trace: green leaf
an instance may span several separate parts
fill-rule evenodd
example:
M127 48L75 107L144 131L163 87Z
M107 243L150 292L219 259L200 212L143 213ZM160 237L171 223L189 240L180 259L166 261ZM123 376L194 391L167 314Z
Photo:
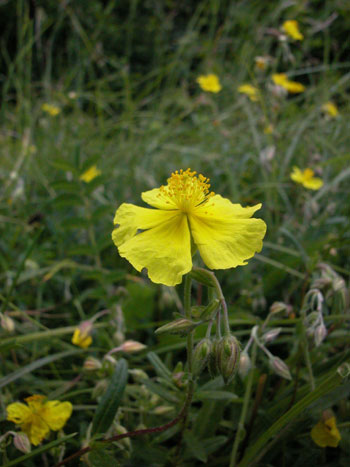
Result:
M237 395L232 393L228 391L218 391L212 390L214 391L197 391L195 394L195 399L198 400L219 400L234 401L240 403L242 402L242 399L237 396Z
M102 218L107 218L108 220L112 220L116 208L111 205L101 205L103 206L99 206L97 209L96 208L92 214L91 218L93 222L96 221L100 220Z
M272 437L278 433L289 423L306 410L310 405L321 397L329 393L341 384L343 379L338 371L332 374L313 391L309 392L306 396L295 404L264 432L252 446L249 446L244 457L240 463L240 467L245 467L252 466L260 460L259 453Z
M69 182L65 180L60 180L62 181L55 181L51 183L51 187L55 190L59 190L63 191L67 193L78 193L80 192L80 188L78 184L73 182Z
M54 207L58 208L76 205L82 206L83 202L79 196L73 193L64 193L59 195L51 201Z
M73 217L69 217L65 219L64 219L60 224L62 228L66 230L77 229L87 229L90 225L90 224L89 220L85 218Z
M99 433L105 433L111 425L118 410L125 387L127 382L128 370L127 362L123 359L118 361L116 366L109 385L98 406L93 420L92 429L92 435Z
M79 172L77 168L67 160L63 158L55 158L51 163L52 166L58 169L71 172L75 174L78 174Z
M74 437L78 433L72 433L72 434L62 437L56 440L49 443L45 444L34 450L3 465L3 467L11 467L19 464L24 466L24 462L45 452L50 450L51 449L64 443Z
M172 374L169 369L168 369L157 355L153 352L148 352L147 357L155 369L158 375L163 377L164 378L169 381L172 381Z
M197 438L193 433L189 431L185 431L184 436L184 440L186 444L188 449L195 458L203 462L207 462L207 455L205 450L203 446L203 441Z
M90 462L91 467L110 467L114 465L116 465L116 461L114 457L108 452L106 450L107 446L105 445L104 444L104 448L94 449L88 454L89 464Z
M5 386L10 383L43 366L54 361L82 352L82 350L78 349L80 350L75 350L62 352L55 354L39 359L0 379L0 388Z

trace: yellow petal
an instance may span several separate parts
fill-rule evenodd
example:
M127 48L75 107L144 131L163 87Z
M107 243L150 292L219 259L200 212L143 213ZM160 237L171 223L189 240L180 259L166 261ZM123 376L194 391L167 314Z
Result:
M301 171L299 168L294 166L290 175L290 178L294 181L298 183L302 183L304 179Z
M28 422L28 421L31 417L32 412L31 411L28 406L24 404L19 402L16 402L11 404L6 408L7 414L7 420L11 421L17 424L22 424Z
M296 40L303 40L304 36L303 35L299 30L298 22L295 20L288 20L283 23L282 28L289 36Z
M90 346L92 342L92 337L87 333L82 333L80 329L76 328L73 334L72 341L73 344L78 346L82 348L86 348Z
M261 207L261 204L252 207L244 208L238 204L233 204L228 200L217 195L212 198L208 206L204 205L198 209L189 216L191 231L195 242L198 247L201 256L205 264L211 269L225 269L247 264L246 260L252 257L255 253L260 251L262 247L262 240L266 232L266 224L260 219L250 218L255 211Z
M177 208L175 202L168 197L165 197L163 192L158 188L156 188L142 193L141 197L142 197L143 201L153 207L164 210L172 210Z
M311 431L311 436L313 440L318 446L323 447L329 446L332 447L337 447L341 438L338 428L336 426L336 421L334 416L324 421L322 420L313 427Z
M41 410L43 406L44 400L45 402L46 397L42 395L33 395L26 398L25 399L29 407L32 412L36 412Z
M320 189L323 185L323 181L322 179L317 177L314 177L312 178L303 182L304 187L308 188L309 189L316 190Z
M147 267L149 278L156 283L160 283L171 286L181 283L183 275L190 271L192 267L191 248L190 234L186 216L181 212L158 211L164 220L164 212L169 216L167 220L137 235L118 246L119 254L130 262L138 272Z
M69 401L63 402L57 401L47 401L44 406L44 409L42 413L43 418L51 430L57 431L61 429L65 424L70 417L72 412L72 405Z
M167 211L144 208L130 204L124 203L117 209L114 219L114 223L119 225L112 233L112 238L117 247L134 236L138 230L147 230L163 223L169 220L169 217L176 215L176 213Z
M33 413L31 419L31 423L24 423L21 427L22 431L27 435L31 443L36 446L41 443L41 442L48 434L50 430L48 425L44 419L42 418L41 413L37 414Z

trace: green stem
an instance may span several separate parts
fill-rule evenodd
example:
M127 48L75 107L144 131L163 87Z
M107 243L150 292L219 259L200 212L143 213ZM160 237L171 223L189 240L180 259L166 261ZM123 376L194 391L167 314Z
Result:
M211 272L214 285L218 298L220 301L221 307L223 311L224 336L225 335L230 335L230 327L229 322L227 305L224 296L219 282L216 277L214 273L212 273Z
M313 373L312 366L309 349L308 347L308 343L305 326L304 321L303 319L302 322L302 337L301 344L307 369L309 376L311 388L312 391L314 391L316 387Z
M237 455L240 442L243 440L243 436L245 429L244 427L249 405L252 389L254 373L254 370L257 352L257 345L255 340L252 347L252 356L251 361L252 365L249 374L245 391L242 409L234 442L231 454L231 457L229 466L232 467L236 466Z

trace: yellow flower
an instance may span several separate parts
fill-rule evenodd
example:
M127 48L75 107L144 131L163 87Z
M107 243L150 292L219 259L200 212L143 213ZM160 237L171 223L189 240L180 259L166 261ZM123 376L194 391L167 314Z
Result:
M295 20L288 20L283 23L282 28L285 33L289 36L295 40L297 40L302 41L304 38L303 34L300 32L298 22Z
M318 446L323 447L337 447L341 438L340 433L336 425L336 419L329 411L325 411L324 416L311 430L311 436L313 440Z
M87 183L89 183L93 180L100 175L101 175L101 171L99 169L98 170L96 165L93 165L83 173L81 174L80 179L81 180Z
M274 130L274 128L272 124L269 124L265 126L263 130L264 134L268 135L273 134Z
M302 171L297 167L293 167L293 170L291 174L290 173L290 178L294 181L301 184L306 188L314 190L317 190L323 186L323 182L322 178L314 177L314 172L311 168L307 168Z
M206 75L202 75L197 78L197 82L201 88L203 90L208 92L217 93L221 91L222 87L218 76L214 74L210 74Z
M261 208L261 204L245 208L238 204L232 204L229 200L210 192L209 179L188 169L174 172L167 181L167 185L142 193L142 200L156 209L150 209L124 203L116 211L114 222L117 225L112 234L112 238L118 249L120 255L128 260L138 271L147 268L149 277L153 282L173 286L180 283L183 275L192 269L191 243L197 246L203 261L211 269L225 269L247 264L246 260L262 249L262 240L266 231L266 224L260 219L251 218L255 211Z
M58 107L54 105L46 103L44 103L41 108L42 110L52 116L57 116L61 111L62 110Z
M267 68L269 61L270 60L266 57L258 56L254 58L256 68L262 71L263 71Z
M90 346L92 342L92 338L90 334L90 333L92 329L92 323L89 321L83 321L80 326L75 329L71 342L75 345L76 345L82 348L86 348Z
M334 118L338 116L339 112L337 106L331 101L327 101L322 107L322 109L329 117Z
M20 425L21 430L27 435L31 443L36 446L47 436L50 430L57 431L63 427L71 415L72 411L72 404L69 402L47 401L44 395L33 395L25 399L28 405L18 402L10 404L7 408L7 420L8 420Z
M244 84L240 86L239 85L238 90L239 92L246 95L250 98L251 101L258 101L259 99L259 89L255 87L250 84Z
M288 91L288 92L293 93L300 93L305 91L305 86L302 84L298 82L288 80L287 75L283 73L279 73L281 74L273 74L272 77L273 82L277 85L280 86Z

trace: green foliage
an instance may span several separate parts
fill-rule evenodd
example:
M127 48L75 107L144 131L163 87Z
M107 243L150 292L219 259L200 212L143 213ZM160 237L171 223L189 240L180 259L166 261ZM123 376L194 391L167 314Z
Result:
M349 456L349 381L345 375L349 357L349 279L350 275L349 196L350 161L349 104L349 7L346 1L275 2L229 1L94 1L12 0L1 3L0 89L2 93L0 143L0 351L0 436L18 428L6 419L6 406L33 394L42 394L53 400L70 400L75 410L61 432L55 433L25 456L14 446L12 433L0 441L0 463L6 465L54 465L89 444L88 462L92 465L149 466L177 465L192 466L253 465L347 465ZM263 203L258 215L268 225L263 250L241 268L215 272L227 301L230 329L250 357L252 370L238 375L226 386L214 360L211 378L206 357L194 382L186 359L187 337L154 334L155 329L183 318L182 285L172 289L151 282L119 255L111 239L115 209L124 202L142 205L141 192L163 185L173 170L190 167L211 178L212 190L243 206ZM215 317L219 304L211 274L192 271L191 319L200 323L193 332L194 346L218 333ZM310 431L328 408L334 411L342 438L338 448L320 448L310 439ZM193 395L187 418L164 429L108 443L95 441L94 436L112 437L134 430L165 426L183 411L193 382ZM325 183L319 191L310 191L290 180L292 166L313 168ZM301 95L282 96L272 87L271 74L284 72L307 87ZM75 328L90 319L92 346L79 350L70 342ZM298 19L305 41L280 40L279 31L285 19ZM219 76L223 90L217 94L203 92L195 81L199 75L214 72ZM237 91L244 82L258 86L262 100L254 103ZM282 370L271 365L271 357L277 356L287 366L293 380L281 378ZM130 352L122 345L131 340L147 344L147 352ZM331 99L340 111L336 118L325 115L322 105ZM80 177L95 164L101 174L88 183ZM255 65L257 55L268 58L268 69L260 72ZM45 102L60 110L54 117L41 108ZM193 258L196 268L204 267L198 255ZM208 338L207 325L214 326Z

